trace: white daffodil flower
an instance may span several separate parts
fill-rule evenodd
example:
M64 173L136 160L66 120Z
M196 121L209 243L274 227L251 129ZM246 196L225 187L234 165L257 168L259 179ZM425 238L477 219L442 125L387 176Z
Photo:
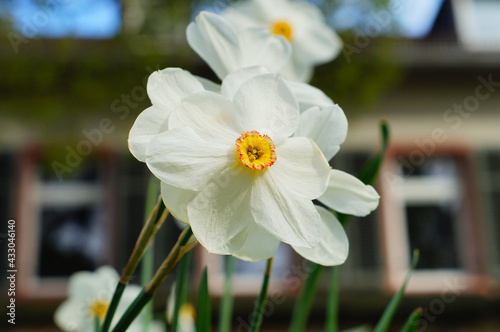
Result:
M172 111L181 101L186 96L192 93L207 90L213 90L214 88L210 81L198 78L192 75L187 71L177 68L168 68L164 70L153 72L150 76L147 83L147 92L152 104L152 106L143 111L138 117L130 131L128 141L129 148L132 154L139 160L144 162L147 145L151 139L161 132L167 130L167 121L169 116Z
M280 71L289 61L291 54L291 47L284 37L270 34L267 29L257 28L246 29L239 32L225 19L219 15L207 12L201 12L188 26L186 31L187 41L190 46L212 69L221 80L222 80L230 73L242 68L259 65L266 67L269 71L274 73Z
M110 302L117 284L119 276L113 268L108 266L99 267L95 272L82 271L74 274L69 278L68 293L68 299L63 302L56 310L54 316L54 320L57 326L63 331L94 332L95 328L95 320L99 319L102 324L105 317ZM128 285L123 294L112 322L112 328L118 321L118 320L139 293L142 287L135 285ZM127 331L142 331L141 316L140 315L132 324ZM161 325L155 324L151 324L151 331L160 332L166 330Z
M211 252L221 254L235 254L254 261L265 259L274 255L280 241L301 247L310 248L317 246L321 237L321 217L311 201L324 193L328 183L330 168L322 153L311 139L304 137L290 137L299 125L300 114L295 96L283 80L269 74L255 77L247 81L230 97L232 89L223 82L220 95L206 91L192 94L184 98L171 114L168 123L168 130L152 139L147 147L146 162L151 171L163 182L162 192L167 208L171 209L172 201L187 207L175 215L190 224L199 242Z
M331 61L340 53L343 45L342 40L325 22L324 16L318 7L305 1L297 0L250 0L238 2L226 8L222 15L230 21L240 32L250 28L265 28L269 33L284 36L292 46L291 61L279 72L285 77L292 80L306 82L310 80L314 66Z

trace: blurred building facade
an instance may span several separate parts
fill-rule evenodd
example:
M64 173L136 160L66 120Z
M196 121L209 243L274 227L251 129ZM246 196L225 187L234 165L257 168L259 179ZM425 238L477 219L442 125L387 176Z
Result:
M378 147L380 119L385 119L391 127L391 144L376 185L381 198L380 208L367 217L353 220L349 223L350 256L340 270L341 304L341 324L346 327L375 322L392 295L398 290L409 267L413 249L420 249L420 263L411 280L397 320L402 323L414 307L421 306L425 313L420 323L421 331L500 331L500 130L500 23L500 7L491 1L442 1L429 33L419 39L389 38L371 34L369 28L393 14L390 7L376 11L349 40L339 62L373 63L373 45L390 50L387 60L402 75L397 85L380 95L375 103L342 106L349 120L348 137L340 152L331 162L333 167L356 174ZM162 25L170 34L155 34L140 24L148 13L137 1L123 1L124 35L110 40L32 40L8 27L0 56L1 65L10 68L0 82L4 102L0 143L1 219L16 221L17 269L19 323L28 328L51 325L52 312L65 295L67 276L76 271L111 264L120 269L125 263L141 227L149 171L132 157L125 146L128 130L139 112L149 106L144 81L152 70L173 66L183 67L203 76L214 77L183 41L186 13L194 8L180 6L170 12L170 20ZM310 267L285 246L281 246L277 256L270 290L272 314L264 319L264 327L271 331L284 330L301 283ZM245 330L246 319L260 287L263 264L239 262L236 268L235 295L243 300L236 306L234 330ZM198 247L192 263L195 280L203 265L209 264L211 293L216 298L223 294L225 257L209 255ZM179 232L173 223L167 223L155 244L156 259L159 264ZM328 286L328 272L324 278L312 315L311 326L321 329ZM336 99L336 83L326 84L320 77L319 84L336 102L349 99L348 93ZM167 286L155 302L162 309L168 290ZM317 69L319 75L328 76L329 66ZM7 234L7 224L2 221L0 233ZM0 274L8 269L4 258ZM0 245L7 252L4 237Z

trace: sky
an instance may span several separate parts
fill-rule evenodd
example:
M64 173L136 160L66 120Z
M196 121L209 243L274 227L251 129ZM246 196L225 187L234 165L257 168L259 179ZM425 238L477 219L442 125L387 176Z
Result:
M4 1L13 20L14 27L25 36L30 38L43 37L53 38L68 37L86 38L93 39L111 38L119 34L121 29L121 8L119 0L46 0L44 6L40 6L37 0L17 0L13 1Z

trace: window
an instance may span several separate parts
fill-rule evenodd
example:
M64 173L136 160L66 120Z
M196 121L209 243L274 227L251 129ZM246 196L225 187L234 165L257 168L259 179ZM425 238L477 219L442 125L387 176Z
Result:
M408 292L438 292L451 287L467 287L468 291L480 291L474 286L472 276L482 275L483 258L479 238L482 226L475 214L475 197L472 182L471 162L466 151L458 148L434 153L429 156L418 154L413 150L396 150L391 152L381 174L381 205L383 216L383 232L388 286L394 291L398 289L409 267L413 250L418 248L420 252L419 264L408 286Z
M491 151L482 151L477 154L477 170L476 175L478 179L477 184L477 189L480 196L481 209L485 224L483 235L486 248L485 252L488 260L487 266L490 273L500 279L500 187L500 151L489 150Z
M66 278L75 272L81 270L93 270L99 266L109 263L113 241L110 231L113 223L113 199L110 193L109 173L111 169L109 156L97 156L84 162L62 181L59 180L39 150L33 149L25 152L20 156L19 184L17 191L17 219L19 227L19 275L21 296L44 298L64 295Z

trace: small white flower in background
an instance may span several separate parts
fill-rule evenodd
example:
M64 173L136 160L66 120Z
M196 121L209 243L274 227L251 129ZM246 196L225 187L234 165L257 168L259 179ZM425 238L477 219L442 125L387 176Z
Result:
M287 79L308 82L311 78L314 66L328 62L334 59L341 51L343 44L339 36L325 22L325 17L318 7L305 1L299 0L249 0L238 2L226 8L223 12L223 16L229 20L240 31L250 28L265 28L272 34L284 36L292 46L291 61L279 72Z
M222 81L232 73L238 71L247 71L246 80L259 74L268 73L277 74L289 62L291 50L289 43L285 42L283 38L269 33L265 28L250 28L237 32L233 25L222 16L207 12L201 12L189 25L186 32L189 45L207 64L217 75ZM284 77L289 79L287 84L297 97L302 112L313 106L324 106L333 104L332 100L320 90L307 84L297 81L293 81L294 77Z
M212 253L233 254L251 260L262 260L273 256L281 240L292 245L311 248L319 243L321 235L321 218L311 200L321 196L327 188L330 168L323 155L311 139L303 137L290 137L298 127L300 114L295 97L284 81L268 74L251 78L236 89L227 81L222 82L221 95L206 91L192 94L184 98L171 114L168 123L168 130L152 139L147 147L146 162L153 173L167 185L162 185L162 195L187 208L174 215L190 224L199 242ZM165 204L170 210L172 201L167 200ZM163 189L167 186L170 191L168 195Z
M239 69L257 65L265 67L271 72L278 72L288 63L291 55L291 49L290 45L283 37L270 34L267 29L259 28L252 28L243 30L238 32L226 19L219 15L207 12L202 12L187 26L186 35L188 43L191 47L212 69L221 80L222 80L230 73Z
M94 332L95 328L95 319L98 318L102 323L107 312L109 304L119 279L119 276L113 268L108 266L104 266L99 268L94 272L83 271L74 273L69 279L68 292L68 297L57 309L54 315L54 320L57 326L63 331ZM142 287L135 285L128 285L123 294L112 323L112 328L118 321L118 320L139 293ZM142 331L142 327L141 316L132 323L127 331ZM160 332L164 330L164 326L152 322L150 331Z
M179 314L177 324L177 332L196 332L196 324L195 320L196 314L195 310L192 304L185 302L179 309ZM166 318L167 322L171 325L173 321L174 309L175 309L176 283L174 283L171 288L171 292L167 299L166 312Z

